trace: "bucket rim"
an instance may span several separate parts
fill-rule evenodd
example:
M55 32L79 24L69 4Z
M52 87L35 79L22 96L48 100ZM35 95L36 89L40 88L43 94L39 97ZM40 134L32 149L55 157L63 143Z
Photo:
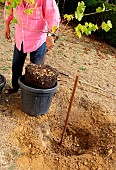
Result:
M26 75L23 75L19 77L18 82L21 88L25 89L32 92L38 93L42 92L43 93L47 93L53 91L55 91L57 89L58 85L57 81L55 85L55 86L51 88L46 89L34 88L26 85L20 80Z
M0 87L4 86L6 82L6 79L1 73L0 76L2 76L4 80L0 85Z

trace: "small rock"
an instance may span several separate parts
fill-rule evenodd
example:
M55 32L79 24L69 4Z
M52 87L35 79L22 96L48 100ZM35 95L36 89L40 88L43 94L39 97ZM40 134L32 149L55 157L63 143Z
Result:
M111 155L113 151L112 149L109 149L108 152L109 155Z

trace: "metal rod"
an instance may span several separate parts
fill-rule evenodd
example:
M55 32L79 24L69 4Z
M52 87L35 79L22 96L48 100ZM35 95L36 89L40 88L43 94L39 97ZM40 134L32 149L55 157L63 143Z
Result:
M72 95L70 101L69 107L66 118L65 124L62 135L61 140L59 144L61 146L65 132L68 124L68 121L71 109L74 98L74 95L75 93L78 80L78 76L76 76L76 77L73 89Z

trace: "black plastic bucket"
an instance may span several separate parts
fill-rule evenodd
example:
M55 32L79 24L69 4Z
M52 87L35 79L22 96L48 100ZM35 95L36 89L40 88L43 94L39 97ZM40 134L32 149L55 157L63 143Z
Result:
M2 75L0 73L0 95L1 93L3 88L6 82L6 78Z
M57 82L56 84L53 88L47 89L38 89L30 87L26 85L25 86L24 79L24 75L19 78L18 82L20 86L21 92L21 110L24 112L28 113L28 114L36 116L44 114L48 112L50 105L51 104L54 93L56 90L58 86Z

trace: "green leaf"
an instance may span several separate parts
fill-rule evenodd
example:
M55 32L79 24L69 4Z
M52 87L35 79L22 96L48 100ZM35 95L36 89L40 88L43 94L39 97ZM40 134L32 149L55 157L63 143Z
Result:
M81 30L83 26L81 24L77 24L79 25L77 26L79 30Z
M95 28L98 30L99 29L97 24L96 23Z
M35 1L34 0L30 0L31 4L34 4Z
M98 28L97 24L95 25L93 25L92 29L94 32L99 29Z
M87 31L87 27L85 26L83 26L82 31L82 33L85 33Z
M17 22L18 24L18 20L15 18L13 18L12 22L16 24Z
M86 22L85 21L85 25L87 28L89 24Z
M64 19L67 19L68 14L65 14L64 17Z
M96 10L96 12L100 13L102 10L101 6L100 8L99 6Z
M74 18L74 16L72 15L65 14L64 17L64 19L67 19L67 21L73 20Z
M11 6L13 7L11 8L16 8L17 6L17 5L16 1L13 0Z
M105 30L107 33L110 29L111 28L112 28L110 24L111 24L111 23L107 21L108 24L107 25L104 21L101 26L103 30ZM109 25L110 25L110 26L109 27Z
M89 33L89 30L88 29L84 32L88 37Z
M79 70L83 70L83 71L87 69L88 68L86 68L82 66L83 67L79 67Z
M102 11L105 11L105 5L103 3L103 7Z
M6 9L6 15L9 16L10 14L10 10L8 9Z
M81 21L83 17L84 14L79 12L80 11L75 11L75 18L79 21Z
M28 16L29 15L33 14L33 9L26 9L25 12Z
M93 25L90 21L89 23L89 27L93 27Z
M52 29L53 34L58 28L57 24L56 26L55 24Z
M84 2L82 1L80 2L78 2L77 11L81 12L79 13L84 13L86 7Z
M12 6L5 5L7 6L4 7L8 10L11 10L12 8Z
M0 2L5 3L7 1L5 0L0 0Z
M17 5L21 3L21 0L16 0L14 1L18 4Z
M110 28L112 28L112 24L110 20L109 21L108 19L107 24Z
M83 25L79 24L77 25L79 26L75 27L75 31L79 33L77 33L78 35L78 37L80 37L80 33L81 33L83 29Z
M102 7L98 7L96 10L96 12L101 13L99 12L105 11L105 5L103 3L103 9Z
M85 7L86 7L84 2L82 1L80 2L78 2L78 4L77 8L75 12L75 18L79 21L81 21L84 15Z
M75 28L76 33L78 30L79 32L79 29L77 25Z
M76 31L77 36L80 38L81 38L81 33L78 29L78 31Z
M103 21L101 26L103 30L104 28L105 30L106 23L104 22Z

